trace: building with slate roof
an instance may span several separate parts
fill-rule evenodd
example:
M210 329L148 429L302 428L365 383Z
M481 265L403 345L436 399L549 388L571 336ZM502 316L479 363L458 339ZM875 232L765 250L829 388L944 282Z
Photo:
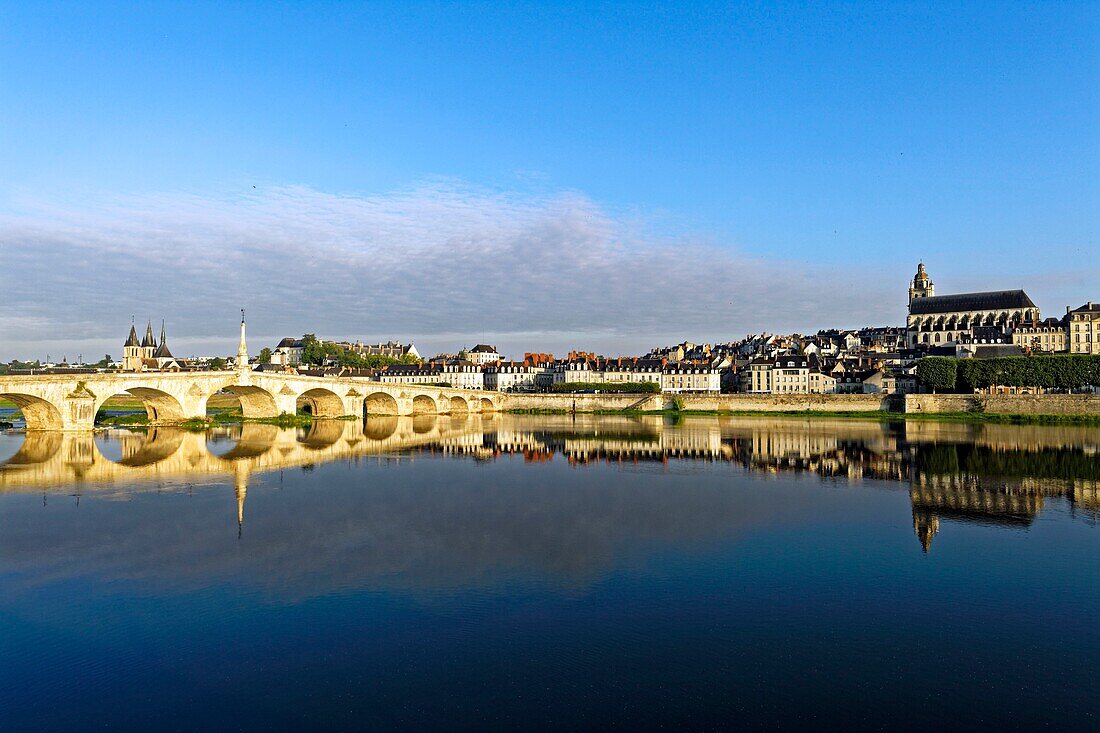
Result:
M470 362L480 365L495 363L503 360L496 347L486 344L478 344L467 352L467 357Z
M951 345L960 340L980 341L986 338L1004 339L1011 343L1011 334L1019 325L1035 323L1040 320L1039 309L1023 290L1007 290L935 296L935 286L921 262L909 289L909 315L907 321L907 339L910 347L925 345L930 347Z

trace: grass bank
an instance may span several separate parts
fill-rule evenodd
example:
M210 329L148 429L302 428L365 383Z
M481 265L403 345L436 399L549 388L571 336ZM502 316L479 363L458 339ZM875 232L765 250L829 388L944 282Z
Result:
M250 423L275 425L281 427L308 427L313 421L313 417L305 413L292 415L284 414L272 417L250 418L235 410L227 409L217 409L212 411L204 418L194 418L178 423L179 427L190 430L203 430L217 426ZM150 423L146 413L142 411L116 415L97 415L96 426L142 426ZM345 416L337 419L354 420L356 416Z

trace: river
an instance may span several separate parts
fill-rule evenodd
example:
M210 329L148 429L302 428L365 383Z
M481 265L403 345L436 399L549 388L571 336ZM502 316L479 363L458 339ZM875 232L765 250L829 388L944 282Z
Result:
M462 415L319 422L307 430L252 424L196 433L167 428L101 431L94 434L0 432L0 729L517 729L815 727L827 729L1080 728L1097 726L1093 689L1100 667L1100 430L1093 428L775 418Z

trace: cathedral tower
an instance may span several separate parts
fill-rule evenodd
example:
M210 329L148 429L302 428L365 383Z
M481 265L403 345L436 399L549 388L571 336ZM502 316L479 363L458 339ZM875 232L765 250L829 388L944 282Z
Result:
M931 297L935 295L935 288L934 284L930 279L923 263L919 262L916 274L909 289L909 305L912 306L913 301L918 298L927 297Z

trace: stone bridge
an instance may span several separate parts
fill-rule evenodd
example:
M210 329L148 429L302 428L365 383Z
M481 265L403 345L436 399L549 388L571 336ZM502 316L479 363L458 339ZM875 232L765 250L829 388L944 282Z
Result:
M208 398L219 392L228 392L238 397L245 418L272 418L284 414L293 415L302 404L317 418L376 415L403 416L422 414L490 413L500 409L500 393L424 385L391 385L360 378L329 378L247 371L101 373L65 375L0 376L0 396L16 404L22 411L29 430L91 431L97 411L115 394L128 394L141 400L153 425L168 425L206 416Z

